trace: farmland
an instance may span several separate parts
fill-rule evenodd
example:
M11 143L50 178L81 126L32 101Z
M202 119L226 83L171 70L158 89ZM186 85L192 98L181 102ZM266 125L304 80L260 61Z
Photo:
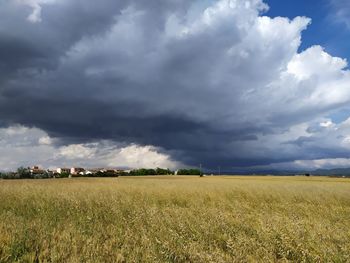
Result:
M159 176L151 177L90 178L35 180L0 180L0 262L261 262L350 262L350 179L319 177L204 177Z

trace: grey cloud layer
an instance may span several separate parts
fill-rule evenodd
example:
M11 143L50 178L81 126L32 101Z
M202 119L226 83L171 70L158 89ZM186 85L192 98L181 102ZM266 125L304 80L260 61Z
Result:
M310 21L306 18L287 19L262 17L261 13L268 7L259 0L242 1L238 0L204 1L111 1L72 1L64 0L48 1L33 0L29 1L10 1L0 4L0 14L2 21L0 29L0 119L7 124L17 123L27 126L35 126L60 139L60 143L78 143L105 139L127 144L152 145L171 155L173 159L191 165L203 163L208 167L263 165L300 159L332 157L333 150L323 149L315 153L314 149L304 148L303 137L313 137L307 123L313 123L350 101L350 95L346 88L350 82L343 60L331 57L318 46L297 55L301 33ZM41 5L40 19L29 21L28 17L33 10L29 2ZM346 148L340 148L338 156L346 152Z

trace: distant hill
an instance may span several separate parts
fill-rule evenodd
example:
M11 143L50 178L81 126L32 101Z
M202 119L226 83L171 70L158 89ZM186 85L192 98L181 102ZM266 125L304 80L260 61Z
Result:
M350 168L336 168L332 169L318 169L314 171L310 172L311 174L318 175L328 175L345 176L350 176Z
M224 172L221 174L253 175L275 175L288 176L299 175L308 174L322 176L349 176L350 178L350 168L335 168L331 169L327 169L305 170L249 170L241 171L237 170L233 172L231 171L232 172L227 171L226 173Z

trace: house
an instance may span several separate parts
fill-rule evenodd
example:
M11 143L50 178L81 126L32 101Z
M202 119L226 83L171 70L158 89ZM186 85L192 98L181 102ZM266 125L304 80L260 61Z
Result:
M85 170L84 168L74 167L70 169L70 174L74 175L83 174L84 174Z
M106 172L106 169L102 168L95 168L88 170L93 173L98 173L99 172L103 173Z
M124 171L125 170L116 169L108 168L107 168L100 169L100 172L105 173L114 174L123 173Z
M57 173L60 174L65 173L66 174L70 174L71 173L71 169L69 168L57 168Z
M87 169L84 173L83 171L84 175L91 175L94 173L92 171L88 170Z
M39 166L34 166L29 169L29 170L32 175L35 174L33 175L38 174L44 174L45 172L44 170L39 168Z

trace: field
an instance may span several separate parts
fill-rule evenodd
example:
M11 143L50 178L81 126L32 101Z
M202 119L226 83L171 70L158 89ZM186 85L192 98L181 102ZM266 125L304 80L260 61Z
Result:
M350 179L311 177L174 177L124 177L109 179L68 179L0 181L0 262L289 262L350 262Z

